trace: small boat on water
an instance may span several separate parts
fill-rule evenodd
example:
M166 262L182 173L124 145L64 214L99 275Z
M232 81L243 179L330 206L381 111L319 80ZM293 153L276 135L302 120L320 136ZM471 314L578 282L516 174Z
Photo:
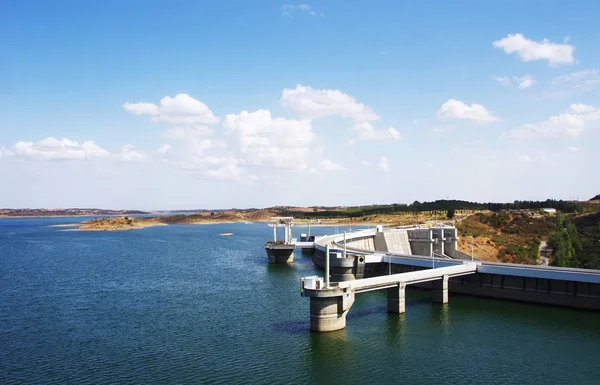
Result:
M225 232L220 234L222 236L230 236L234 234L231 232Z

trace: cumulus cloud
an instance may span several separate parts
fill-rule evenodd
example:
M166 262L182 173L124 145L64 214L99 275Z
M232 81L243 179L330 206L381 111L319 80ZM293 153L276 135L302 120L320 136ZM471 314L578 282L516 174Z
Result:
M207 158L207 161L212 163L218 167L216 168L205 171L205 175L212 177L216 179L225 180L241 181L244 176L244 169L238 166L239 162L238 158L232 157L224 157L220 158Z
M80 161L92 159L114 159L126 162L137 162L149 159L145 154L135 149L134 145L124 145L120 152L112 153L91 141L78 142L66 138L58 139L49 137L36 142L18 141L10 151L4 147L0 148L0 156L13 156L28 159L51 161Z
M110 157L110 152L97 145L92 141L87 141L80 143L66 138L60 139L49 137L37 142L30 142L20 141L15 144L10 152L7 151L6 154L10 153L11 155L40 160L82 160L94 158Z
M530 75L524 75L526 76L518 77L514 77L515 80L518 84L518 88L520 89L524 89L532 87L535 83L536 82L534 78Z
M3 146L0 146L0 157L9 157L14 155L14 153Z
M513 129L508 132L508 136L514 138L524 139L546 137L552 138L565 137L577 137L585 131L597 127L600 123L600 110L596 107L580 104L572 104L567 111L536 124L526 124L518 128Z
M358 140L373 140L390 141L394 141L401 140L401 135L395 128L391 127L385 130L377 130L368 122L364 122L358 123L354 126L354 131L356 132Z
M503 38L492 43L495 48L503 49L506 54L511 54L516 53L521 59L524 62L539 60L546 60L551 64L563 64L574 63L574 59L573 54L575 50L574 46L564 43L553 43L545 39L539 42L528 39L522 34L519 33L515 34L510 34Z
M326 172L343 171L345 168L339 164L335 163L328 159L323 159L319 164L319 169Z
M479 104L474 104L468 105L459 100L451 99L442 105L440 109L437 112L438 119L443 120L462 119L475 121L481 123L488 123L500 120L499 119L491 115L486 108Z
M168 144L163 144L162 146L157 149L157 153L161 156L165 156L172 148L172 146Z
M310 151L309 146L314 140L311 122L307 120L296 120L280 118L273 118L269 110L258 110L253 112L243 111L238 114L227 114L222 125L234 136L241 158L250 165L269 165L294 171L301 171L307 168L307 158Z
M381 156L377 165L377 168L384 171L388 172L389 170L389 165L387 157L383 156L382 157Z
M350 118L359 121L371 121L378 120L379 116L369 107L356 101L354 97L338 90L322 89L314 89L309 86L297 85L295 89L284 89L281 100L284 105L288 106L302 117L308 119L315 119L329 116L338 115L344 118Z
M150 116L152 121L157 123L162 122L178 124L197 124L206 125L218 123L220 119L214 115L207 105L200 101L195 99L187 94L177 94L174 98L166 96L160 100L160 105L146 102L139 102L133 103L127 102L122 105L123 109L128 112L137 115L146 115Z
M147 156L143 153L139 151L135 150L135 146L131 145L125 145L117 155L120 161L129 162L138 162L147 160Z
M172 127L168 129L161 135L164 140L179 141L184 141L189 140L193 138L202 138L210 135L214 132L206 126L194 126L192 127Z

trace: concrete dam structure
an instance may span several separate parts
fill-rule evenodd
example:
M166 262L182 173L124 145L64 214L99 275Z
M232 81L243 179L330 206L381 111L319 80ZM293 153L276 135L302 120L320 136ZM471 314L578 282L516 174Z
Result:
M325 236L316 239L313 261L317 266L326 269L325 283L320 277L304 277L301 282L301 295L310 298L311 330L318 331L336 330L345 327L345 319L356 294L366 291L388 289L388 312L404 312L403 298L406 284L433 290L434 298L442 297L442 303L447 302L448 293L454 293L598 311L600 307L600 270L595 270L483 262L456 250L457 238L456 228L448 226L430 228L410 227L385 230L381 227L348 233ZM374 278L383 279L372 285Z

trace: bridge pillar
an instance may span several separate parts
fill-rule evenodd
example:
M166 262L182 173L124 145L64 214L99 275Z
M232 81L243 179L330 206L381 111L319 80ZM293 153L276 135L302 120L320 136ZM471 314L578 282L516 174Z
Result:
M397 287L387 288L387 312L400 314L405 313L405 294L406 282L400 282Z
M433 302L438 303L448 303L448 279L449 279L448 275L445 275L439 280L432 281L432 296Z
M354 301L355 293L351 290L342 291L334 290L338 293L320 293L309 290L305 290L304 295L310 297L310 331L325 332L343 329L346 327L346 316Z

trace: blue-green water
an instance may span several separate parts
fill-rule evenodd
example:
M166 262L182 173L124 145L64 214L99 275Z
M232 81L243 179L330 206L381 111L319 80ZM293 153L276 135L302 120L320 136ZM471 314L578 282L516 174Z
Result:
M299 277L317 273L308 254L297 253L294 266L268 265L263 245L273 233L265 224L238 224L195 226L165 226L125 232L62 232L47 225L72 222L69 218L0 219L0 383L68 383L79 384L154 383L408 383L584 384L600 383L600 314L451 295L449 305L432 304L424 291L409 291L405 315L387 315L384 292L360 294L350 312L346 330L321 334L308 331L308 299L299 297ZM235 234L229 238L218 235L227 230ZM320 228L312 232L323 233L332 229Z

